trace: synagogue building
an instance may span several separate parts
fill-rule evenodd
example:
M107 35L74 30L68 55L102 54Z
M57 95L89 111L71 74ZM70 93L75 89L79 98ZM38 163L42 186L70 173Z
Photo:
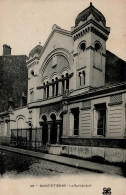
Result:
M109 162L126 162L126 63L121 59L106 49L106 43L109 37L110 31L110 27L106 27L106 20L102 13L98 10L90 3L89 7L79 13L75 20L75 26L69 31L62 28L55 24L53 25L51 33L43 46L38 45L30 51L27 61L28 76L27 81L28 86L27 93L27 104L23 106L11 110L8 116L7 130L1 130L0 136L9 138L9 144L24 148L60 155L74 156L86 159L90 159L96 156L103 158ZM4 115L0 114L1 119L5 124ZM25 81L22 80L21 84Z

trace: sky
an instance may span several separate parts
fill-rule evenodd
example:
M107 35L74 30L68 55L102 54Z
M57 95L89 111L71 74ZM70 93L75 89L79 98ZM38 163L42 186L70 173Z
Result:
M107 49L118 56L124 60L126 60L126 0L0 0L0 55L2 55L3 50L2 46L5 44L10 45L12 49L12 55L21 55L26 54L27 56L32 48L33 48L41 42L41 45L44 45L51 31L53 24L56 24L62 28L67 30L71 30L71 27L75 25L75 20L78 14L89 6L91 1L97 9L102 12L106 19L107 26L112 28L106 45Z

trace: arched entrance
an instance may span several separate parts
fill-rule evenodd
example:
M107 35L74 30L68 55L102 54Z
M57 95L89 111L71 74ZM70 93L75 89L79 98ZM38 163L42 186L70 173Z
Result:
M57 142L57 125L56 118L55 114L51 114L51 116L50 116L52 120L51 130L50 135L50 143L52 144L56 144Z
M42 128L42 141L43 145L47 145L46 144L48 140L48 130L47 117L44 115L42 118L44 122L43 121Z

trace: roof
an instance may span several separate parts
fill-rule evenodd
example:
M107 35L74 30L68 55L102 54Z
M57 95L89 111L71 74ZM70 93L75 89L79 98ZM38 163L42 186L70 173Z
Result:
M78 26L79 22L82 21L84 22L84 20L85 22L91 13L99 23L101 21L105 27L106 25L106 20L103 14L92 5L92 3L90 3L90 6L81 12L77 17L75 21L75 26Z
M35 54L38 54L39 57L39 55L43 49L44 48L40 45L38 45L30 51L29 56L30 57L34 57Z

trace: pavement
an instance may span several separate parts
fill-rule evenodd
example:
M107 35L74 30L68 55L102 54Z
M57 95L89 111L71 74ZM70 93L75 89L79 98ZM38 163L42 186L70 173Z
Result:
M112 175L122 175L122 172L121 167L112 165L102 164L94 162L89 161L87 160L79 159L68 157L61 156L49 154L42 153L28 150L11 147L5 146L0 145L0 149L3 150L10 152L12 152L25 155L30 156L41 159L49 161L54 162L65 165L78 168L81 169L88 170L86 171L91 171L99 173L104 173Z

